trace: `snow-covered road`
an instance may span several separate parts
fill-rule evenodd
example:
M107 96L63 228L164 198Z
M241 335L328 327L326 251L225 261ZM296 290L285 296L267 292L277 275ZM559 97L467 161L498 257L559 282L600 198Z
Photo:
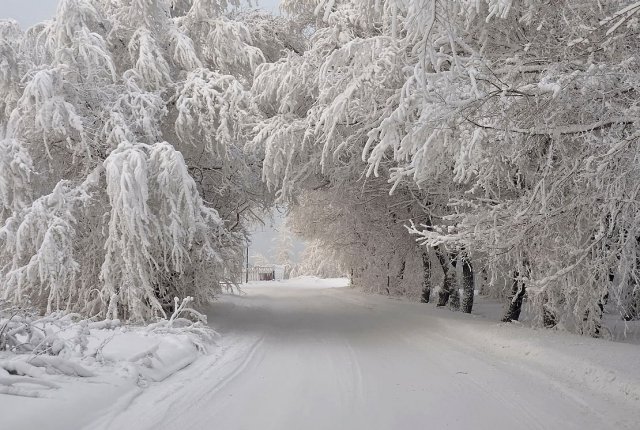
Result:
M210 308L209 321L223 336L219 350L161 383L150 387L112 407L108 413L86 428L103 429L331 430L420 429L637 429L640 421L638 347L519 327L508 327L475 317L377 296L366 296L346 288L307 288L292 286L247 288L245 296L227 296Z

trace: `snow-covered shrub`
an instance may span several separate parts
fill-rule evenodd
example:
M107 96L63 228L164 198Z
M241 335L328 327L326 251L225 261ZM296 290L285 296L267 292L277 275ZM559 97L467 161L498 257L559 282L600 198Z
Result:
M97 321L84 319L78 314L57 312L41 317L36 309L11 305L0 301L0 394L39 397L44 390L58 389L69 379L56 376L91 377L106 373L112 375L122 368L123 374L139 385L144 386L149 382L162 380L209 350L217 335L206 323L206 318L190 307L194 299L187 297L180 302L176 297L171 317L145 326L123 325L120 320L103 320Z
M163 319L146 327L146 330L151 333L163 334L188 335L195 346L202 352L207 352L207 345L212 343L218 334L207 325L207 316L200 313L190 306L193 301L193 297L186 297L181 301L176 297L174 300L174 305L173 312L168 319Z
M78 314L53 313L44 317L38 316L38 312L33 308L19 307L0 301L0 352L4 352L0 361L0 394L6 394L30 397L39 397L39 389L54 389L60 387L48 378L47 374L61 374L70 376L87 377L94 376L93 372L72 358L81 356L86 352L89 333L89 324L86 320L78 322Z

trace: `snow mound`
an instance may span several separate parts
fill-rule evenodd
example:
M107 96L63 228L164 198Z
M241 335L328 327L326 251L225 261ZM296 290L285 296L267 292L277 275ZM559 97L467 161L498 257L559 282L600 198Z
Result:
M0 313L0 394L7 394L0 403L0 416L8 419L7 428L18 429L26 423L32 424L40 418L32 416L29 398L37 398L43 428L71 428L81 422L84 414L88 419L111 407L115 400L134 397L150 384L162 381L192 363L211 347L217 334L206 325L206 318L188 307L190 298L178 303L171 318L145 326L127 325L118 320L94 321L79 319L77 315L57 313L44 317L35 316L26 311L6 310ZM46 420L49 412L61 418L54 424ZM197 314L196 322L183 317L186 313ZM70 411L60 416L59 410Z

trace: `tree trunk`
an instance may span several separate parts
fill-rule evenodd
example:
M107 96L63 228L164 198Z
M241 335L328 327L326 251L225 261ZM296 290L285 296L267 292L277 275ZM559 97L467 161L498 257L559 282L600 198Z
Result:
M467 313L471 313L473 307L474 297L474 292L475 288L474 279L473 269L469 257L465 254L462 261L462 285L463 289L462 312Z
M438 294L438 301L437 306L442 307L447 305L452 295L454 295L451 306L455 308L456 304L456 297L457 299L457 304L459 307L459 295L457 292L457 286L455 268L448 254L439 246L434 248L436 255L444 273L444 278L443 285Z
M543 324L545 328L552 328L556 326L557 324L556 316L554 312L545 304L544 306L543 304Z
M450 253L449 252L448 256L450 263L449 269L450 267L452 281L451 286L451 292L449 300L449 308L454 311L460 311L460 306L461 300L459 288L459 279L457 271L457 266L459 255L458 251L454 251Z
M549 305L549 299L548 294L545 290L542 297L542 320L544 328L554 328L557 324L557 320L556 313L552 306Z
M486 268L483 268L481 272L481 276L482 284L479 289L479 294L482 295L487 295L489 292L488 288L489 286L489 277Z
M389 275L390 268L390 264L388 261L387 266L387 282L386 289L387 295L390 295L390 273Z
M594 324L592 336L595 337L600 337L602 332L601 333L602 325L602 320L604 312L604 309L608 301L609 294L607 291L601 298L598 303L598 307L596 313L596 318Z
M460 310L460 302L461 300L459 291L457 287L457 281L456 283L454 279L454 287L451 292L449 302L449 308L454 311L456 311Z
M397 280L403 280L406 267L406 261L404 260L402 260L401 266L399 270L397 278L399 279Z
M406 293L404 286L402 283L404 276L406 268L406 255L402 257L402 259L398 273L394 282L394 289L402 295L405 295Z
M526 288L524 282L518 279L520 273L516 270L513 276L514 280L512 285L509 304L502 319L502 322L506 322L517 321L520 315L525 294L526 294Z
M595 308L591 309L587 309L584 315L583 322L584 323L582 333L584 334L588 334L593 337L597 338L601 336L602 323L602 319L605 307L609 296L607 291L598 301Z
M421 303L429 303L431 294L431 263L429 254L426 250L421 255L422 259L423 277L422 286Z

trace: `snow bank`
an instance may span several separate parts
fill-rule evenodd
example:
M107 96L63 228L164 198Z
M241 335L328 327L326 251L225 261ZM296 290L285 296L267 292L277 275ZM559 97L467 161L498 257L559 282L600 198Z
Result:
M0 394L6 394L0 403L0 414L4 427L13 429L32 428L63 429L79 428L110 410L118 402L127 404L150 384L162 381L193 362L211 347L216 333L202 321L194 322L179 316L187 310L188 300L180 304L172 317L147 326L126 325L117 320L92 321L78 320L72 315L55 314L44 318L33 317L27 313L8 315L0 319L0 331L5 340L6 349L0 352ZM6 342L8 335L12 336L13 342Z
M568 384L576 383L611 397L640 402L640 372L633 372L629 369L640 369L640 356L636 345L618 343L607 340L582 337L567 332L544 329L535 329L517 324L499 323L489 327L483 325L477 326L476 322L469 320L466 324L462 321L458 324L447 325L445 332L453 339L497 355L506 361L550 376L557 381L562 381Z
M537 329L519 322L505 323L497 322L503 306L487 298L478 297L472 314L464 314L428 305L412 303L401 303L407 307L408 312L418 310L438 326L434 332L461 347L471 348L498 357L503 363L526 369L534 373L547 376L568 386L577 385L622 402L640 402L640 357L638 345L582 336L558 329Z

